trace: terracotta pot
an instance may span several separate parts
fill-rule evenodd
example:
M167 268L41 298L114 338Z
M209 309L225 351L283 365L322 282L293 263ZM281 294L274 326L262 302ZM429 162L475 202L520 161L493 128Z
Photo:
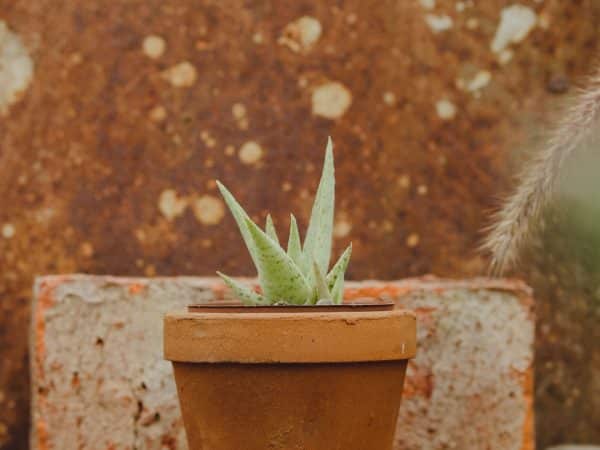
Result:
M413 313L372 305L368 307L344 306L333 307L198 308L185 312L168 314L164 320L164 356L173 362L176 383L190 450L263 450L267 449L346 450L391 450L408 358L414 357L416 344L416 321Z

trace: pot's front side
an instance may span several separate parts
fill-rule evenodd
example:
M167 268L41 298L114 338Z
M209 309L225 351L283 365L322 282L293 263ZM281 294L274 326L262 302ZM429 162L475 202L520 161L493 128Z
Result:
M173 363L179 398L190 450L262 450L267 449L346 450L391 449L402 390L407 361L415 352L416 327L414 315L401 311L309 313L240 313L226 314L178 313L166 315L165 324L165 354Z

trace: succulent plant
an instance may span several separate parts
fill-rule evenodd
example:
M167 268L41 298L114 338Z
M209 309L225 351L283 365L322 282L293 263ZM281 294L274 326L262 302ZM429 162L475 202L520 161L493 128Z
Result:
M218 187L236 222L258 273L258 278L262 293L260 293L219 272L218 274L244 304L254 306L283 304L292 305L318 305L341 304L343 299L344 276L351 254L352 248L351 243L346 249L328 273L331 256L334 209L334 166L332 140L328 139L323 168L303 246L301 241L296 220L292 213L290 217L290 227L287 249L281 247L272 218L268 214L264 231L251 220L248 215L225 186L218 182Z

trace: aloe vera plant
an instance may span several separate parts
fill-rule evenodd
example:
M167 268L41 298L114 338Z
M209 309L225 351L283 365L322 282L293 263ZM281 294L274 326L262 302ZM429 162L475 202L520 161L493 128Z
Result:
M304 242L302 245L296 220L292 213L290 217L290 230L286 249L281 247L271 216L267 216L266 226L264 231L250 219L248 215L225 186L218 182L218 187L236 222L258 273L259 284L263 292L259 293L224 274L216 272L244 304L255 306L280 304L299 305L322 305L343 303L344 275L350 259L352 248L351 243L328 273L331 256L334 213L334 190L335 184L332 140L328 139L322 173Z

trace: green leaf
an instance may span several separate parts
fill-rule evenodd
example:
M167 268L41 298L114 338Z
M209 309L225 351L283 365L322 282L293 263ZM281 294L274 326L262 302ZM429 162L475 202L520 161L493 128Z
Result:
M244 304L250 306L268 305L270 303L263 296L257 293L249 287L245 286L224 274L220 272L216 272L223 280L226 284L233 292L238 299Z
M339 276L338 276L334 285L331 292L332 299L334 304L342 304L343 302L344 286L344 277L343 273Z
M315 282L316 292L316 301L325 300L331 300L331 296L325 280L325 278L318 265L314 259L313 261L312 267L313 269L313 274Z
M292 213L290 216L290 229L287 247L287 253L297 266L300 268L302 267L302 250L300 237L297 223L296 219Z
M343 278L349 262L351 256L352 250L352 244L350 244L342 254L334 266L329 273L326 278L327 285L330 290L332 290L337 281L339 277Z
M218 181L217 180L217 185L221 193L237 224L247 248L256 267L257 252L249 230L246 223L246 220L250 220L248 215L225 186Z
M256 265L260 283L265 297L272 303L280 301L295 304L304 304L311 296L312 292L301 271L279 245L270 238L254 223L249 219L245 220L256 251Z
M334 217L334 191L335 187L333 153L333 147L331 137L328 140L322 173L312 210L304 245L304 257L305 261L304 265L305 273L309 273L311 261L314 259L323 273L327 272L331 255L333 223Z
M266 234L278 244L279 244L279 240L277 234L272 218L270 214L268 214L266 220L266 224L265 228Z

